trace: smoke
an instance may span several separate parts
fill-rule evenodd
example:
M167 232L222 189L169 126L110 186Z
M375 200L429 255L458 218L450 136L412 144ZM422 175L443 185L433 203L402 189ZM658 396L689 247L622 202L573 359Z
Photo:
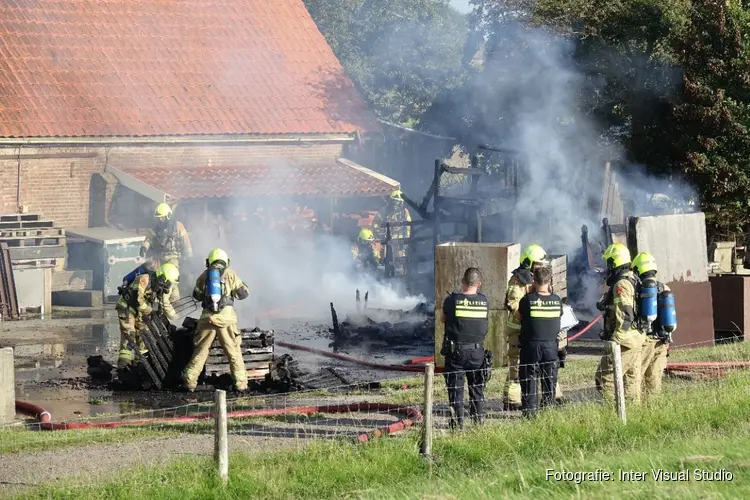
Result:
M464 91L450 93L442 107L460 112L472 123L468 129L453 115L426 125L431 132L458 137L472 150L478 143L503 146L520 151L524 164L519 182L517 241L524 246L533 243L541 244L549 253L573 255L581 252L581 225L587 225L591 233L598 233L604 178L604 164L609 161L618 165L616 176L620 191L627 200L625 215L645 215L695 210L695 190L679 179L662 179L647 174L644 168L628 163L622 149L616 142L606 141L601 125L592 121L580 107L583 94L597 92L598 82L580 72L572 58L574 47L572 42L542 30L507 19L492 28L493 34L486 39L484 69L472 75ZM497 159L486 153L482 161L490 165Z
M368 307L408 310L426 298L419 296L410 296L397 286L383 283L359 272L354 268L351 248L352 242L347 238L313 230L312 213L292 195L255 200L239 197L228 198L213 208L215 220L207 225L197 221L191 224L189 229L196 259L202 264L192 270L195 275L204 269L203 257L218 246L228 253L231 267L250 288L250 298L235 302L242 326L257 324L269 312L274 312L274 317L324 323L329 324L331 320L330 303L334 305L341 321L347 313L356 310L356 290L360 290L361 301L369 291ZM272 167L272 178L263 180L264 186L271 192L295 192L298 188L287 174L290 166L277 162ZM324 201L316 206L315 217L320 218L328 202Z

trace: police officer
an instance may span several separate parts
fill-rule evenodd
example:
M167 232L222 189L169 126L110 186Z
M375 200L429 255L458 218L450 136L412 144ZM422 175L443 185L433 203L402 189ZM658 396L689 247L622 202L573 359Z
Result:
M482 277L478 268L469 268L465 271L462 281L461 291L450 294L445 300L443 306L443 321L445 325L445 336L441 352L445 359L445 376L451 410L450 427L463 429L464 403L464 378L468 381L470 409L470 417L477 423L481 423L483 418L484 380L482 368L484 361L484 352L483 343L488 331L488 298L478 291L482 283Z
M533 270L543 265L547 257L546 253L540 245L529 245L522 253L519 267L513 271L506 290L505 306L508 312L505 328L507 343L508 376L504 387L503 400L506 409L516 409L521 407L521 387L519 381L518 367L520 356L520 348L519 337L521 326L515 315L520 301L529 291L532 284L532 274Z
M563 311L561 298L551 292L552 269L545 267L537 267L533 274L533 290L521 299L515 317L521 323L520 340L520 362L519 373L522 390L522 408L525 416L531 416L538 410L538 383L537 376L541 373L542 397L542 407L551 405L554 399L558 368L558 336L561 329L561 319Z
M248 382L241 347L241 333L238 327L238 319L233 304L235 299L242 300L249 296L248 288L234 271L229 268L230 261L225 251L217 248L211 251L206 261L206 270L198 277L192 296L203 304L203 310L196 329L193 356L183 372L183 388L191 392L195 390L199 376L203 369L212 344L217 337L230 364L231 375L237 391L247 390ZM219 282L215 285L222 291L214 310L213 299L208 292L209 270L218 270Z
M631 257L628 248L620 243L614 243L607 248L602 256L607 266L607 284L610 288L597 304L597 308L604 312L604 329L601 335L602 340L615 342L620 345L626 397L635 402L640 402L641 384L641 352L645 337L636 327L635 302L635 294L637 279L631 269ZM610 343L606 342L605 353L602 357L596 372L595 379L597 389L608 399L614 396L614 362Z
M638 328L646 337L642 347L641 360L642 389L646 395L660 394L662 385L662 378L666 365L669 345L671 341L671 333L665 332L658 317L650 326L643 324L644 319L639 318ZM657 269L655 258L650 254L642 252L633 259L632 268L637 277L642 281L652 279L656 281L658 295L665 291L670 291L669 287L661 282L655 280Z

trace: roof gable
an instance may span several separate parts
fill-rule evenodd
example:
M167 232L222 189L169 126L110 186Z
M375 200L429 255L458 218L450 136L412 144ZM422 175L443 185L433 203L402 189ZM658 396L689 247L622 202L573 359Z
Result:
M337 134L377 128L372 116L300 0L43 0L20 2L11 0L0 2L0 137L70 137L257 134Z

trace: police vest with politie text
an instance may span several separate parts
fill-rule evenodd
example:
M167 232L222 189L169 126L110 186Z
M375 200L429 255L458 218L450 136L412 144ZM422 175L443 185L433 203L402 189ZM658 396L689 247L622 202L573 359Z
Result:
M489 314L488 299L482 294L468 295L458 292L454 292L444 302L445 324L445 341L457 344L477 344L482 345L489 329L488 314Z
M559 333L561 329L561 318L563 313L562 302L559 296L553 294L547 295L541 295L536 292L531 292L523 300L528 300L529 306L529 311L521 311L522 317L528 313L528 317L524 317L521 327L520 339L523 344L531 342L553 342L557 343Z

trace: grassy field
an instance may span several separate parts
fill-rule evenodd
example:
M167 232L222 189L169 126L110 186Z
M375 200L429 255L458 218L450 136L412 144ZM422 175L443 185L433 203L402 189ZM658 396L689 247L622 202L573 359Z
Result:
M128 428L108 429L74 430L59 432L32 431L17 427L0 428L0 454L4 454L24 452L29 452L100 443L121 443L158 436L167 436L171 434L177 434L178 430L159 430Z
M626 427L614 418L614 408L594 403L575 405L544 413L533 421L507 420L491 422L458 435L439 433L435 438L433 462L422 459L417 452L416 433L359 446L343 442L318 442L300 451L253 456L232 454L230 466L230 485L224 490L218 485L210 459L180 460L165 468L138 469L116 482L89 487L54 485L26 494L30 498L347 498L521 498L535 495L558 498L629 498L635 495L654 498L750 498L750 374L736 373L721 380L670 387L660 399L629 410ZM613 481L556 481L547 479L547 469L574 471L604 471L614 474ZM652 468L673 472L689 469L689 482L658 482L651 477ZM713 471L724 469L733 475L732 481L697 481L692 475L694 469ZM621 481L617 476L620 470L646 471L646 477L639 481Z

